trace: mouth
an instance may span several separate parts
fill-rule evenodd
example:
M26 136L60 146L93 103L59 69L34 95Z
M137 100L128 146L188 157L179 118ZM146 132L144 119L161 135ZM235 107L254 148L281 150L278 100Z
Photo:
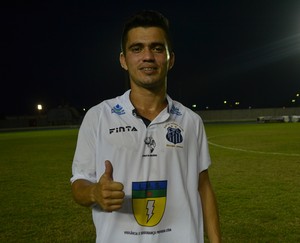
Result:
M154 67L143 67L139 69L147 71L153 70L156 70L156 68Z
M141 71L148 74L151 74L157 71L157 68L153 67L144 67L140 68Z

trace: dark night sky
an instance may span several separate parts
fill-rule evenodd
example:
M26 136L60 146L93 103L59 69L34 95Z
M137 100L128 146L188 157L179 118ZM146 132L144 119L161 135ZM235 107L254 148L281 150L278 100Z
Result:
M168 93L174 98L189 106L195 103L200 110L208 106L211 109L222 108L224 99L229 102L240 101L240 108L257 107L279 107L291 105L290 101L300 90L300 1L279 0L267 1L184 1L169 3L161 1L124 1L119 3L112 1L81 1L64 2L44 1L2 5L0 11L1 31L0 46L1 74L0 115L14 115L33 114L38 103L42 103L47 110L64 103L80 108L88 108L105 99L122 94L125 90L125 75L118 62L121 32L124 20L130 15L140 9L154 9L160 11L169 18L171 30L174 41L176 60L174 68L170 71L168 81Z

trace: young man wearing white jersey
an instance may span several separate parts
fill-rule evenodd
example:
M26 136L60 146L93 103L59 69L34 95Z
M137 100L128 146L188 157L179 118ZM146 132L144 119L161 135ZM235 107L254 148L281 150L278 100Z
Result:
M175 58L169 37L168 20L158 12L152 11L142 11L131 17L125 25L122 37L122 51L120 55L120 61L122 68L128 71L130 83L130 89L121 96L103 102L93 107L87 112L80 129L72 169L73 175L71 179L73 196L76 202L82 205L92 207L93 219L96 228L97 242L102 243L132 243L137 242L152 243L156 242L165 243L195 243L204 242L204 227L211 242L221 242L219 222L216 200L209 180L208 169L211 163L203 123L198 115L178 102L171 99L167 94L167 73L173 67Z

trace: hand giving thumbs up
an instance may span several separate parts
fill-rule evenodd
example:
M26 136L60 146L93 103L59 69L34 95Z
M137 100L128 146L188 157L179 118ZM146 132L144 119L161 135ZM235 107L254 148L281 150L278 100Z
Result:
M126 194L122 191L124 187L123 184L119 182L115 182L113 179L113 167L110 161L106 160L105 163L105 171L100 178L99 182L95 186L93 194L94 194L95 200L101 207L104 210L109 212L119 210L122 206L123 201Z

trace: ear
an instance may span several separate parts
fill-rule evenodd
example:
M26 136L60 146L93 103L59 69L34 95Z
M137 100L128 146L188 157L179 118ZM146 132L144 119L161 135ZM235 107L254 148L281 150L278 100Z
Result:
M126 62L124 53L122 52L121 51L119 58L119 62L120 60L121 67L127 71L128 69Z
M175 56L174 52L171 52L170 55L169 66L169 70L172 69L173 65L174 67L175 60Z

